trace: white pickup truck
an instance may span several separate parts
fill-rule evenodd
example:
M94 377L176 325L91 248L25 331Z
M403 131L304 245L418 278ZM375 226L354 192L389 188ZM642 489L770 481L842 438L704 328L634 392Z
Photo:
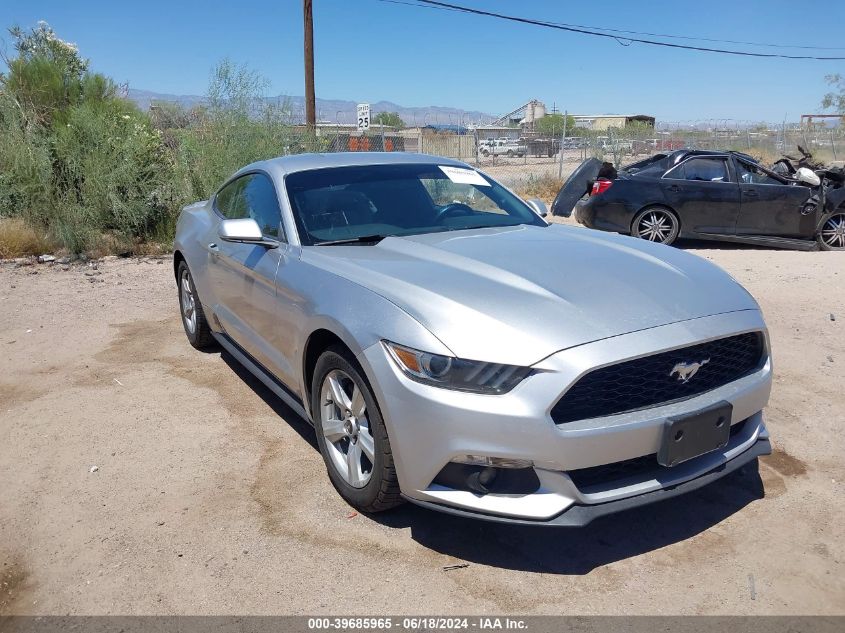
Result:
M488 139L479 141L479 153L486 157L491 155L498 156L506 156L510 157L514 156L523 157L527 151L527 146L516 140L510 139Z

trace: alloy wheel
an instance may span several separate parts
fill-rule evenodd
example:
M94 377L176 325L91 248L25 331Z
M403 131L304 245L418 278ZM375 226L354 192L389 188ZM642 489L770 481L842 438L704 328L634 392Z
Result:
M181 272L180 281L180 292L182 315L186 328L192 335L196 330L197 326L196 301L193 290L190 274L186 268Z
M363 488L369 481L372 475L375 458L375 447L362 390L346 372L335 368L324 377L321 389L320 423L331 462L346 483L356 488Z
M845 248L845 214L836 214L828 219L824 224L820 233L822 241L829 247L837 249L841 248Z
M673 231L675 222L674 218L664 211L655 210L647 212L641 217L637 225L636 229L638 237L654 242L665 243Z

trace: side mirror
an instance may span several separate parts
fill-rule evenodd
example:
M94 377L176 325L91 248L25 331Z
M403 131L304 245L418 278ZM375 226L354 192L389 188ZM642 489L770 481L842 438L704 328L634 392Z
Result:
M533 198L526 201L529 206L540 216L545 218L548 214L548 209L543 201L537 198Z
M252 244L264 246L268 248L276 248L280 245L277 240L270 238L264 236L259 226L255 220L250 218L245 218L241 219L231 219L221 221L219 226L218 233L221 240L229 242Z

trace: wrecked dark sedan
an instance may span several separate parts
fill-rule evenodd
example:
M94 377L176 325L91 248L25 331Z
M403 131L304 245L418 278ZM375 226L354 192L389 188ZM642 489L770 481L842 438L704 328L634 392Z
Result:
M804 250L845 250L845 189L842 182L819 177L809 169L798 177L789 177L767 169L750 156L741 153L693 150L680 150L665 154L659 154L616 170L609 164L591 158L576 169L559 192L552 207L552 214L569 217L574 207L577 221L590 228L621 233L664 244L671 244L678 238L708 239Z

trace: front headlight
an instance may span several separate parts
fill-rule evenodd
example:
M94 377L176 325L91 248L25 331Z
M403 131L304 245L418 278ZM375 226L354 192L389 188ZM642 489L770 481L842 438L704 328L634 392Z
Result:
M486 394L502 394L509 391L530 374L532 370L526 367L467 360L420 351L387 341L382 342L396 364L409 378L427 384L449 389Z

